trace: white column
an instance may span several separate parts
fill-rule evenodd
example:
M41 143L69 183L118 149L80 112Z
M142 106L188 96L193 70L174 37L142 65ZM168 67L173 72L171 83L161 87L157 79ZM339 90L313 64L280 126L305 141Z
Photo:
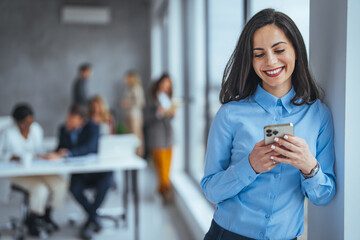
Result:
M337 189L337 193L333 201L327 207L319 207L309 204L308 227L308 240L325 239L329 240L354 239L360 237L360 228L358 224L360 213L360 176L359 172L360 166L359 143L360 129L359 125L360 121L359 93L360 85L359 71L360 39L360 17L358 13L360 9L360 2L356 0L319 0L310 2L310 63L313 75L325 92L325 101L333 113L335 136L335 147L336 161L335 165Z

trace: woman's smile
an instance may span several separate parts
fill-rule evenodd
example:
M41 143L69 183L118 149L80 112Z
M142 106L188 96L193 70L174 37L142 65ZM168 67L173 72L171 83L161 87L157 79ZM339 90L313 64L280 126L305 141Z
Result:
M269 70L264 71L265 74L270 77L276 77L280 75L283 71L285 67L280 67L275 69Z

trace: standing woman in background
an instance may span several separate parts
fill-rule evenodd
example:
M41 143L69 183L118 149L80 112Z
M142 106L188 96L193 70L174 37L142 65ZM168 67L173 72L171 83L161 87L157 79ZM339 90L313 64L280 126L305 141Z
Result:
M126 124L130 132L134 134L139 138L140 142L140 146L136 150L137 156L144 157L144 147L143 124L143 109L145 106L145 100L144 93L141 81L139 74L133 71L128 71L125 77L125 83L127 87L127 91L125 99L124 98L121 102L122 109L123 107L125 111L126 120Z
M225 69L220 96L222 105L214 119L209 133L204 176L201 182L201 186L208 200L217 205L210 229L206 235L205 240L279 239L284 240L295 239L304 232L304 200L306 196L314 205L327 205L335 195L333 128L331 112L319 99L319 91L309 71L306 48L300 32L293 21L286 15L271 9L265 9L253 16L245 26L238 41L237 45ZM285 135L274 139L274 143L265 145L264 136L264 125L294 123L294 135Z
M115 125L113 117L110 112L105 101L101 96L97 95L90 100L89 113L91 120L95 123L99 125L100 129L100 133L101 135L108 134L114 134L115 132Z
M164 74L154 83L151 94L152 100L149 109L148 145L153 159L156 172L158 176L159 185L158 190L162 197L164 204L168 203L171 199L171 186L169 177L172 155L173 135L173 131L171 123L176 111L176 107L172 103L172 95L173 91L172 86L172 82L168 74Z

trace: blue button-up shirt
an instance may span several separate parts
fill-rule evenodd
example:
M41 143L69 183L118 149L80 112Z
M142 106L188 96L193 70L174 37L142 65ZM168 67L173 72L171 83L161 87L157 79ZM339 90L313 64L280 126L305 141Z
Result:
M311 105L304 104L298 107L290 102L295 94L293 87L286 95L279 99L267 92L259 85L254 95L241 101L233 101L221 106L213 121L209 134L206 157L205 171L201 186L208 200L217 205L214 217L216 224L230 231L244 236L259 239L291 239L301 235L304 228L304 199L305 195L314 205L324 205L330 202L335 193L334 157L333 138L333 124L331 114L328 108L319 100ZM248 157L255 144L264 139L264 126L285 123L294 123L294 136L305 139L313 156L318 160L320 169L314 177L307 179L303 177L299 170L288 164L281 163L268 172L256 174L249 163Z

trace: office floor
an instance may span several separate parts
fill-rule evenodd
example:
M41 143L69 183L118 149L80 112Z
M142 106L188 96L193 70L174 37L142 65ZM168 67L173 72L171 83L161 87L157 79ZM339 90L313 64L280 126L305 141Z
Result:
M155 194L156 190L156 179L153 173L149 168L139 174L140 210L140 240L184 240L182 239L193 240L189 235L189 231L181 218L177 209L172 205L163 206L160 197ZM81 209L74 201L69 194L62 209L58 210L54 213L54 217L61 227L60 231L46 238L52 240L62 240L66 239L73 240L78 239L78 229L84 218ZM129 240L133 239L134 226L133 219L133 206L130 198L128 226L124 227L122 223L118 230L110 220L103 220L104 230L100 233L95 235L93 239L95 240L120 239ZM0 204L0 225L8 220L10 216L16 216L18 213L20 199L16 196L12 196L12 201L8 205ZM108 196L103 206L105 208L115 208L119 206L119 199L121 199L121 189L118 191L113 191ZM12 239L11 235L5 232L1 239ZM71 226L69 222L69 218L75 218L76 224ZM122 179L120 174L117 179ZM29 240L36 239L28 237Z

